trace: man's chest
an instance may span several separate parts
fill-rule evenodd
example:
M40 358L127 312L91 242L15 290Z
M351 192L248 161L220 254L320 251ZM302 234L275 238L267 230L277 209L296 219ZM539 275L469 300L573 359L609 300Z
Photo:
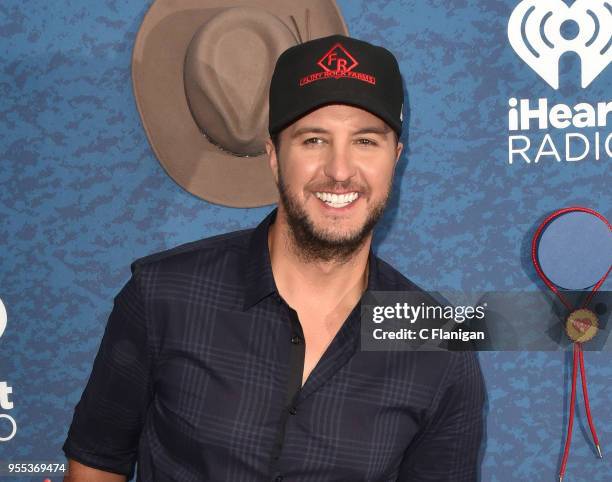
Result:
M340 313L332 313L322 310L306 310L302 309L297 312L300 325L304 339L304 357L302 379L302 385L304 384L336 336L339 330L345 322L351 310Z
M283 472L306 476L316 469L331 474L341 474L342 480L380 480L394 469L406 448L418 431L435 392L435 380L427 381L418 375L418 364L401 354L359 351L355 333L341 325L334 337L311 339L312 351L302 352L304 371L311 370L293 405L287 406L287 395L296 358L293 326L286 312L273 306L247 314L221 310L211 310L205 323L199 327L187 326L177 317L164 327L166 333L159 340L159 353L155 368L155 393L151 417L162 439L164 432L172 439L177 458L184 464L201 464L209 456L221 457L230 465L249 463L255 472L268 473L271 462L284 467Z

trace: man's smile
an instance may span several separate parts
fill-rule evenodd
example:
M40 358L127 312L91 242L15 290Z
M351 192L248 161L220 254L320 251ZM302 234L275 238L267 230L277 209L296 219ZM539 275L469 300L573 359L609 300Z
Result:
M332 209L337 210L344 208L352 207L355 203L359 197L359 193L354 191L341 194L332 193L328 192L315 192L315 196L321 201L324 206Z

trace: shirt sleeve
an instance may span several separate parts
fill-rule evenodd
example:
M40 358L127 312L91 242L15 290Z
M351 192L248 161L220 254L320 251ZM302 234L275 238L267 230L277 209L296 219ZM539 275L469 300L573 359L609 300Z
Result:
M437 481L470 482L478 480L479 466L484 420L483 410L485 393L483 378L478 360L474 352L449 352L451 365L439 396L437 406L423 429L407 449L400 467L398 481L403 482Z
M128 480L133 477L139 439L147 408L152 397L152 388L150 372L151 364L144 303L140 283L140 268L132 264L132 276L115 297L112 311L108 319L89 379L74 412L67 438L62 448L67 457L94 468L128 476Z

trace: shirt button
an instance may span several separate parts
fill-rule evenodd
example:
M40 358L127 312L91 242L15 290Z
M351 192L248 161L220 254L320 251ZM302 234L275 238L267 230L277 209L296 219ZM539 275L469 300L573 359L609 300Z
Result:
M289 410L289 412L291 415L295 415L297 412L297 411L295 407L291 407Z
M291 338L291 343L294 344L299 344L301 340L299 336L296 335Z

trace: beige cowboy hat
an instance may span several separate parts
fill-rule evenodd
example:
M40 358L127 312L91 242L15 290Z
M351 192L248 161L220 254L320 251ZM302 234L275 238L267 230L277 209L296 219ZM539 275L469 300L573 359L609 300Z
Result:
M210 202L233 207L252 207L272 204L278 202L278 193L265 152L265 140L268 136L268 92L272 73L278 56L289 47L308 40L338 33L347 35L348 31L335 0L256 0L244 1L200 0L156 0L146 14L136 37L132 59L132 80L136 104L152 149L169 176L187 191Z

